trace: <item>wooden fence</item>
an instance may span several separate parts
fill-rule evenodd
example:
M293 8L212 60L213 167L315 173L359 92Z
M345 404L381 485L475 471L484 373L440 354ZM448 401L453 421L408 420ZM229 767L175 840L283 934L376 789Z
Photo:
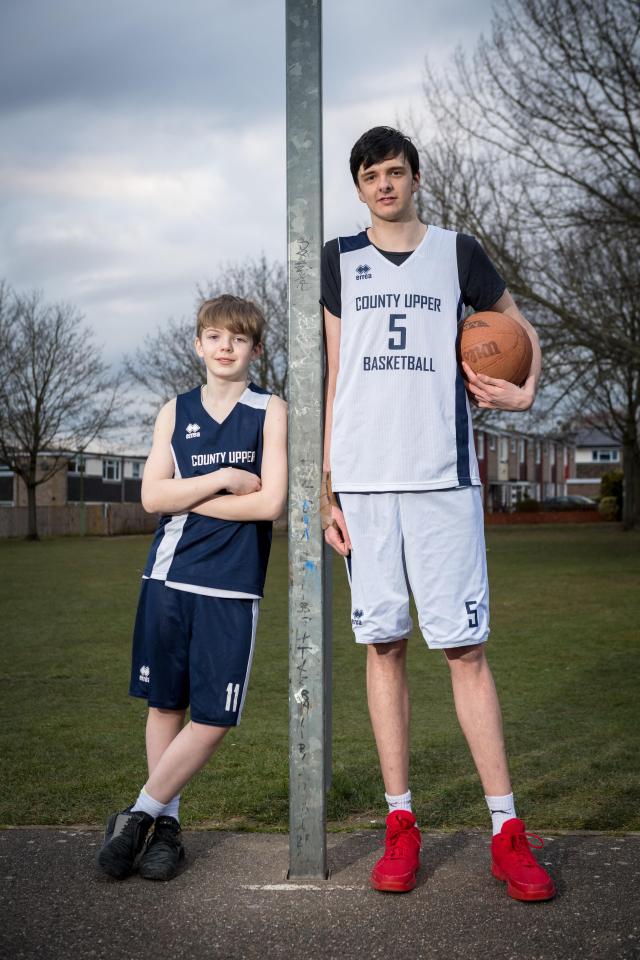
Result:
M107 503L86 505L73 504L37 507L37 527L40 536L64 535L75 536L81 535L106 536L152 532L157 524L157 515L146 513L139 503ZM0 539L12 537L26 537L28 530L28 515L26 507L0 507Z

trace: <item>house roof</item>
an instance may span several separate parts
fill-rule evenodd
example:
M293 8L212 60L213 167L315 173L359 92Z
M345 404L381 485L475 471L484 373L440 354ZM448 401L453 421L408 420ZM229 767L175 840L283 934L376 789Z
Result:
M596 427L585 427L576 431L575 438L575 443L577 447L611 447L620 448L620 442L612 437L608 432Z

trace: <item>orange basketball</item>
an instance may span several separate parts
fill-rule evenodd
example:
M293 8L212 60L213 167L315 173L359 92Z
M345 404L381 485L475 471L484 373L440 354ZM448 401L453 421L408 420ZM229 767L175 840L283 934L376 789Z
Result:
M459 359L465 361L475 373L482 373L492 377L507 380L519 386L524 383L529 372L532 358L532 349L530 340L524 328L507 314L489 311L475 313L467 318L462 325L458 341Z

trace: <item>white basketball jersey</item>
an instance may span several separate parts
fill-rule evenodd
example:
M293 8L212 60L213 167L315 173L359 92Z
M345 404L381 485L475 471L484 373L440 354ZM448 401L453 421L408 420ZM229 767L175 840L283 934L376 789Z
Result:
M430 225L419 247L399 266L392 263L372 245L364 231L356 236L339 239L342 308L339 370L333 412L331 459L333 489L339 492L420 490L441 489L480 484L468 399L456 357L456 339L463 306L458 275L455 232Z

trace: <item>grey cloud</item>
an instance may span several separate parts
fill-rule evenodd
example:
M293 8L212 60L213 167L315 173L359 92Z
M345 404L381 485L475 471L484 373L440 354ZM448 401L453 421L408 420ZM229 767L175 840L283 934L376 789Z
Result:
M180 4L149 0L89 2L85 0L28 0L3 4L0 49L0 109L12 111L65 103L86 104L99 109L115 105L150 104L155 111L178 103L209 108L228 117L274 108L280 98L284 103L284 7L276 0L244 0L238 3L185 0Z
M0 274L18 288L41 287L48 300L66 299L76 304L106 339L110 358L132 348L163 318L192 312L196 282L213 277L219 264L265 253L282 259L285 253L284 0L155 0L0 0L0 111L4 133L0 145ZM354 197L345 158L363 123L393 122L419 93L423 54L438 57L458 42L471 43L488 20L486 0L396 0L324 0L325 194L328 232L356 229L365 213Z

